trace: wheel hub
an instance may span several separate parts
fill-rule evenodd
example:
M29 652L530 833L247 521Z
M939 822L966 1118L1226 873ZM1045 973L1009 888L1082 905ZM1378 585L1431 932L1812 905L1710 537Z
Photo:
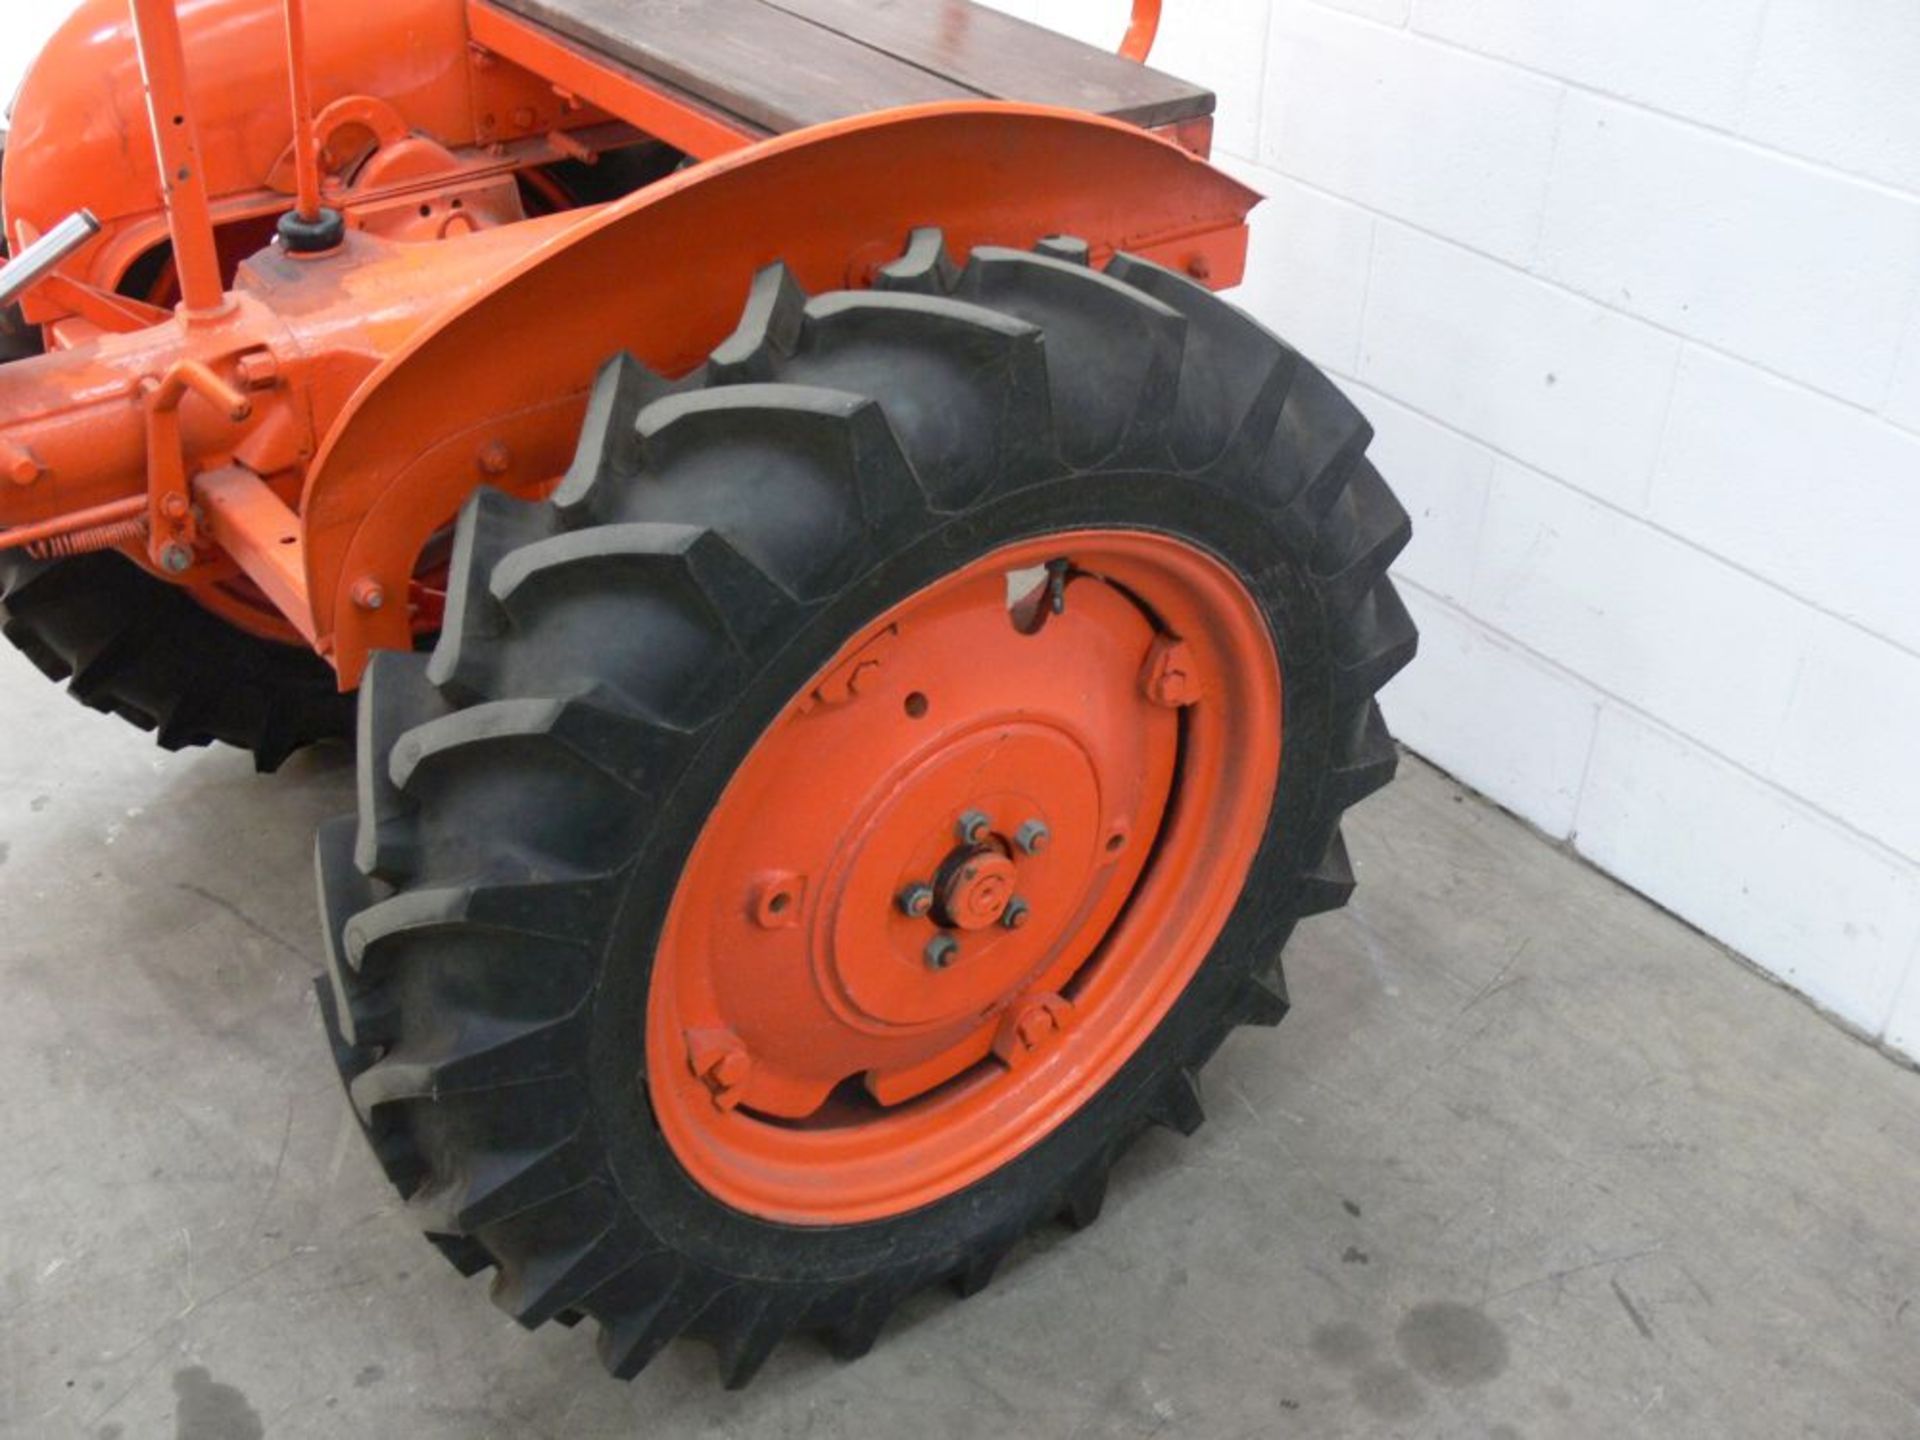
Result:
M1015 863L1006 853L992 846L978 846L954 852L942 866L934 913L938 924L965 930L977 930L1000 923L1014 894L1018 878Z

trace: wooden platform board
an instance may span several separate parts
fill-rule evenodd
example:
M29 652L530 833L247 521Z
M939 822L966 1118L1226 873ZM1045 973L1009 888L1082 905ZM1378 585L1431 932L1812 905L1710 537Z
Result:
M492 0L498 7L541 25L605 58L773 134L902 104L991 98L1074 107L1152 128L1211 115L1215 97L1204 89L968 0ZM1115 3L1116 32L1125 25L1125 6Z

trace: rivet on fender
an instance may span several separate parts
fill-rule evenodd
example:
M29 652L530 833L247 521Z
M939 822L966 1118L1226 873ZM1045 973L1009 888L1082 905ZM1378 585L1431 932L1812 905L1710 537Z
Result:
M1191 705L1201 698L1202 689L1190 647L1183 639L1162 635L1155 638L1141 671L1141 690L1152 703L1173 708Z
M512 451L505 441L495 439L483 446L478 453L476 459L477 464L482 473L493 476L500 476L506 474L512 464Z

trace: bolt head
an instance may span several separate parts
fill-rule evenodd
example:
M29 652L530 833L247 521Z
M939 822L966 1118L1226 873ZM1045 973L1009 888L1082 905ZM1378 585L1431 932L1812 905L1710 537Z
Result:
M739 1049L725 1051L710 1067L707 1074L720 1088L733 1088L745 1083L751 1072L751 1060L746 1051Z
M194 559L190 547L178 542L171 542L163 548L160 559L163 568L170 573L182 573L191 567Z
M911 918L922 918L930 912L935 898L932 888L924 884L915 884L907 887L897 896L897 904L902 913Z
M1008 904L1001 914L1001 924L1007 929L1018 929L1025 925L1030 917L1030 906L1024 899L1016 896Z
M942 970L947 968L959 957L959 943L950 936L938 935L927 942L923 953L927 964L931 969Z
M1141 676L1143 693L1154 704L1170 708L1183 708L1201 699L1202 685L1191 648L1185 640L1163 635L1156 639L1149 653Z
M978 844L984 842L991 832L991 818L982 811L970 810L961 815L956 825L956 832L963 843Z
M1037 854L1044 850L1050 842L1050 829L1042 822L1036 819L1025 822L1015 834L1015 843L1025 854Z
M1037 1049L1058 1030L1052 1014L1037 1006L1032 1012L1021 1017L1017 1024L1017 1038L1028 1050Z
M707 1088L717 1109L728 1112L738 1107L752 1073L752 1058L745 1050L736 1048L726 1051L712 1061L700 1077Z
M717 1109L728 1111L738 1106L753 1075L753 1058L737 1036L726 1030L698 1030L685 1032L689 1068L708 1090Z
M238 358L237 365L240 379L247 388L256 390L270 388L276 383L278 376L278 362L271 352L265 349L259 349L247 353Z
M512 453L510 448L504 441L494 440L482 447L477 456L477 463L483 473L496 476L505 474L510 468L512 461Z
M1011 1066L1021 1063L1046 1047L1065 1029L1072 1007L1070 1002L1055 994L1029 996L1011 1006L1004 1017L993 1047L994 1053Z

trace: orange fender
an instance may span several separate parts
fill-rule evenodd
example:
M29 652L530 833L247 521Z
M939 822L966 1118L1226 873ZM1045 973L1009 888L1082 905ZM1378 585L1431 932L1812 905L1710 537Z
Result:
M711 160L599 210L529 249L462 308L423 329L375 369L333 426L309 474L301 506L307 581L322 650L330 650L344 687L355 685L371 650L411 645L406 606L355 604L354 595L404 595L420 550L481 482L534 496L551 487L570 461L590 384L601 363L623 348L668 376L691 370L733 329L755 271L782 260L809 291L864 285L919 226L940 225L956 255L980 243L1028 247L1047 234L1072 233L1091 243L1096 265L1118 248L1143 254L1221 287L1237 283L1245 260L1245 216L1260 197L1178 146L1133 127L1074 111L995 103L924 106L872 114L783 136Z

